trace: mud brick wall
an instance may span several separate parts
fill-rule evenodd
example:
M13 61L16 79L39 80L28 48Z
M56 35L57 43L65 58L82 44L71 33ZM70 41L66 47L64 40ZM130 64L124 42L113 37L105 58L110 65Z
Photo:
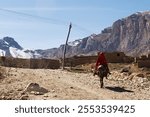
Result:
M74 56L76 57L68 58L65 60L65 66L70 66L74 67L75 66L84 64L93 63L97 60L97 56Z
M124 53L120 52L114 52L110 53L107 53L105 54L106 58L109 63L124 63L124 58L126 57Z
M29 68L30 67L30 59L19 59L19 58L14 58L12 62L14 64L15 63L16 66L14 66L14 67L18 67L18 68ZM12 67L13 67L13 66Z
M150 68L150 60L139 60L137 63L139 68L144 67Z
M131 63L135 61L134 57L127 56L123 58L124 63Z
M0 57L0 64L3 66L9 67L13 67L26 68L30 68L30 59L23 59L8 57Z
M137 61L142 60L150 60L150 54L146 55L145 55L138 57L136 57Z
M44 68L45 69L56 69L60 68L60 64L59 60L43 59L30 59L30 68L35 69L39 68L40 69Z
M138 59L141 60L148 60L148 58L145 54L144 56L142 56Z
M3 66L4 66L4 65L6 58L6 57L1 56L0 59L0 65Z
M98 57L99 56L74 56L76 57L68 58L65 60L65 65L67 66L71 66L73 67L79 65L91 63L95 63ZM133 57L129 57L127 56L122 52L114 52L112 53L105 53L106 58L109 63L129 63L134 62L134 58Z
M40 68L41 70L42 68L49 69L56 69L60 68L60 62L58 60L44 59L22 59L18 58L6 57L0 57L0 65L8 67L12 67L23 68L31 68L36 69Z
M87 64L95 62L97 60L97 56L82 56L80 57L76 57L74 58L74 62L76 65Z
M142 56L138 58L137 59L137 63L139 68L144 67L150 68L150 54L146 56Z

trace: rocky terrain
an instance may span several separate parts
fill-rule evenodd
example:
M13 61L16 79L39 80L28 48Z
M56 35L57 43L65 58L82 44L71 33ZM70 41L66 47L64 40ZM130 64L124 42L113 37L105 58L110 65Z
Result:
M42 100L61 99L69 100L69 99L73 100L78 99L84 100L89 99L91 100L96 99L132 99L150 99L150 74L149 69L137 69L134 65L124 64L123 65L117 64L110 64L111 72L112 74L107 78L109 79L104 79L104 83L105 87L101 90L99 83L99 79L96 75L95 78L89 69L91 65L80 66L79 68L75 68L72 70L66 70L62 71L61 69L56 70L44 69L28 69L1 67L0 82L0 99L5 100L11 99L19 100L17 99L26 100L33 100L38 99Z

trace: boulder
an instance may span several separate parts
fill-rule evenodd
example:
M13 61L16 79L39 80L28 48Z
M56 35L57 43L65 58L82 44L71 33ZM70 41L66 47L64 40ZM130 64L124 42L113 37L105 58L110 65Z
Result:
M48 92L48 90L42 87L40 87L40 85L36 83L32 83L28 84L25 90L25 92L28 92L32 94L38 95L42 95Z

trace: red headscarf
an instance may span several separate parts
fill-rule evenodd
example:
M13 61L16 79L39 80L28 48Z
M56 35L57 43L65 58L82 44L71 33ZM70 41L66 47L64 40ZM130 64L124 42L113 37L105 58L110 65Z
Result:
M99 52L98 58L96 62L96 69L97 71L97 67L100 65L107 65L107 62L105 56L103 52L101 52L100 54Z

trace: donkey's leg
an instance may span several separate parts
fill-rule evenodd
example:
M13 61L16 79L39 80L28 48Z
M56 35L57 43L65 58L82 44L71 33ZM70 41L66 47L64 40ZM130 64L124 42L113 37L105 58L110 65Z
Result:
M102 89L104 84L103 81L103 77L100 77L100 86Z

